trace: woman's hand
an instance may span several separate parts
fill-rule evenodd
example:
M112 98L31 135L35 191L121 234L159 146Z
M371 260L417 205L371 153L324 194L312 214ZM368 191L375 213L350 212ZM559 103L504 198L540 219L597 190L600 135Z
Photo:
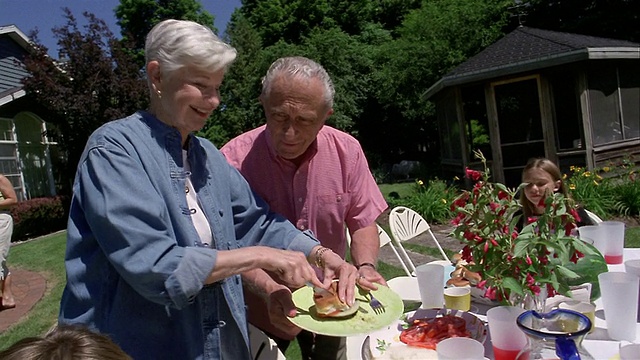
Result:
M332 251L331 250L323 252L321 262L324 266L324 281L323 288L328 288L333 280L337 278L339 280L338 289L338 296L341 301L346 303L351 306L355 300L355 285L357 284L363 286L368 289L377 289L377 287L359 276L358 270L352 265L346 262L342 258Z
M318 279L315 271L308 261L305 255L301 252L285 250L281 250L267 247L258 247L266 252L262 255L266 257L266 263L262 268L275 274L284 283L291 288L298 288L303 286L308 283L314 286L325 287L322 282Z

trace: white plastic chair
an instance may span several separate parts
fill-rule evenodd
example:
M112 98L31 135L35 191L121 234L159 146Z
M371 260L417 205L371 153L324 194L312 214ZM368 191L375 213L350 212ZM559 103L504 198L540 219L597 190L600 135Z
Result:
M389 218L389 224L394 241L394 245L398 247L402 256L403 256L411 271L415 275L415 266L402 245L402 242L409 240L427 231L439 250L444 260L451 262L431 230L430 226L422 216L412 209L402 206L397 206L390 211Z
M394 245L392 240L388 233L383 229L380 225L376 224L378 232L380 242L379 247L381 248L388 245L396 256L400 263L403 269L407 274L408 276L412 276L411 271L398 251ZM346 229L347 239L349 246L351 245L351 237L348 229Z
M594 213L586 209L583 209L585 212L596 225L602 223L603 221L601 218Z

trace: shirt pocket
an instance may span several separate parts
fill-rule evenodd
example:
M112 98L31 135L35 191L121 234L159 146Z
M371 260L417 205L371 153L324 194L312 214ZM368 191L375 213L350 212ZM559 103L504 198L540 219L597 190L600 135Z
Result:
M334 194L318 195L317 199L319 206L319 213L331 216L336 218L340 220L344 220L347 211L350 203L350 199L351 195L348 193L337 193L339 194Z

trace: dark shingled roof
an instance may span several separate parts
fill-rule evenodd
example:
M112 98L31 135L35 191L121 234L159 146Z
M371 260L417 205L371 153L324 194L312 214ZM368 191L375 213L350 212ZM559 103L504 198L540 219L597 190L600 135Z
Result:
M445 76L457 75L519 62L561 54L577 50L589 48L622 47L640 47L640 44L622 40L611 39L575 34L551 31L527 27L519 27L498 41L489 46L482 51L454 69Z
M481 80L502 75L552 66L597 57L589 53L595 49L605 52L614 52L623 53L635 59L640 58L640 44L628 41L604 38L568 33L545 30L521 26L486 48L451 71L425 92L426 98L430 97L447 86Z

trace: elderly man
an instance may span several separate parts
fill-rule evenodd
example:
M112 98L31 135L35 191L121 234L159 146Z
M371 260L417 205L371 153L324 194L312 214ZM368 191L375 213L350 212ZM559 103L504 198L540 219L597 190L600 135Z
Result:
M272 210L283 215L300 229L313 231L322 244L344 257L347 249L346 226L352 238L350 248L352 260L359 270L358 284L365 289L377 289L375 283L386 285L385 279L376 271L379 240L375 219L388 207L374 180L363 152L357 140L345 133L325 125L325 121L333 112L334 87L325 69L310 59L299 57L287 57L274 61L264 78L260 100L266 116L266 124L240 135L225 145L221 150L229 162L243 174L255 192L271 206ZM245 287L250 322L274 338L283 352L299 331L298 340L304 358L346 358L344 338L329 337L302 331L287 320L285 315L294 316L295 310L289 289L266 275L261 269L242 275L251 279L252 288Z

